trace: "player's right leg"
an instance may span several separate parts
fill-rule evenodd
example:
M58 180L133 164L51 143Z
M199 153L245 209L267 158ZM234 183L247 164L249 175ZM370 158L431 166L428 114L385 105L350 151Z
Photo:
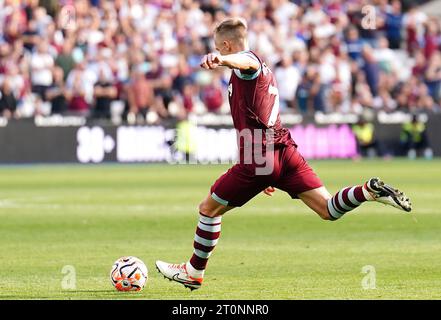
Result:
M193 243L193 253L188 262L179 264L172 264L160 261L155 262L157 269L168 279L178 282L191 289L197 289L201 286L208 261L220 237L222 214L236 207L240 207L264 189L266 185L258 183L250 170L239 165L235 165L218 179L212 187L210 193L199 206L199 219Z
M161 261L156 261L156 267L163 276L171 281L175 281L182 284L186 287L192 290L200 288L202 283L206 266L209 258L219 239L221 230L221 218L224 213L235 207L225 205L217 200L210 194L199 204L199 219L193 244L194 249L190 260L185 263L173 264Z

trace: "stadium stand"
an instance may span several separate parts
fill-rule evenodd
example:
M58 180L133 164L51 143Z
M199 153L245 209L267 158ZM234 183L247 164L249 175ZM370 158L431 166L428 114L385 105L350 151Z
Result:
M248 21L250 47L265 59L276 75L280 88L281 110L285 115L336 114L363 114L369 110L374 112L439 113L441 109L441 22L438 16L425 13L419 6L426 1L302 0L291 1L283 0L259 1L229 0L184 1L162 0L151 1L133 0L73 0L0 0L0 117L16 119L57 114L109 120L115 123L157 123L170 118L184 119L189 112L222 124L229 110L226 97L229 69L210 74L198 67L202 54L214 50L211 35L214 26L226 16L242 16Z

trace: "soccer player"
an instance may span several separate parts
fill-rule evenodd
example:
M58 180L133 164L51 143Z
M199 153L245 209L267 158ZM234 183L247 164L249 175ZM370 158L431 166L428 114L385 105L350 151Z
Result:
M366 201L375 201L407 211L411 211L411 204L408 198L400 191L386 184L378 178L373 178L361 185L343 188L333 196L329 193L315 173L297 150L297 146L291 137L289 130L283 127L279 115L278 92L274 75L262 60L248 48L246 23L240 18L229 18L220 23L214 31L214 42L218 53L209 53L202 58L201 67L210 70L225 66L232 69L228 90L232 118L238 134L239 154L239 161L213 184L209 193L199 206L199 219L193 244L194 250L189 261L179 264L172 264L156 260L156 267L164 277L182 284L193 290L201 287L208 260L219 239L223 214L236 207L240 207L262 191L267 195L272 195L276 188L283 190L293 198L298 198L325 220L337 220Z

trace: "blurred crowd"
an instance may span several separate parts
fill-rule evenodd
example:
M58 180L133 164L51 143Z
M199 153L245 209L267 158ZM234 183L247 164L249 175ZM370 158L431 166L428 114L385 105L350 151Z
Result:
M222 68L215 72L203 71L199 66L202 55L214 50L212 31L217 23L230 16L243 16L248 22L250 48L263 58L273 71L278 81L281 111L308 114L316 112L362 113L366 110L375 110L435 113L441 111L441 19L425 14L417 6L423 1L343 0L204 0L113 0L0 0L0 116L17 118L52 114L81 115L94 118L110 119L115 115L126 121L155 123L170 117L185 118L188 113L228 113L226 96L229 71Z

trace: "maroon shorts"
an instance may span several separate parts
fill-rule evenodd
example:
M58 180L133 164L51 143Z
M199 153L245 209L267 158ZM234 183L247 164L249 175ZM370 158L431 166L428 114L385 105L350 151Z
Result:
M297 195L303 192L317 188L323 185L321 181L302 156L297 150L296 146L287 146L275 150L272 169L270 174L256 174L256 169L264 166L258 166L254 164L236 164L225 173L217 179L211 188L210 192L213 199L226 206L240 207L250 200L259 193L269 186L273 186L286 192L293 198L297 198Z

